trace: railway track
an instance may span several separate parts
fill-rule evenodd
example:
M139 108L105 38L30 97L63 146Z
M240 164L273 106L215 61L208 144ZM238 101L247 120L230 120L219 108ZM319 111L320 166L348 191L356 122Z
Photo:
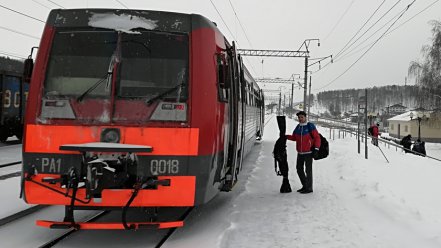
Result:
M14 172L2 175L0 175L0 181L3 180L9 179L10 178L17 177L21 175L21 171L16 171ZM15 165L20 164L23 162L21 161L15 161L17 162L13 162L2 164L0 164L0 168L3 168Z
M61 241L74 233L75 233L81 230L74 229L72 228L61 235L50 241L46 243L41 246L38 247L41 248L49 248L54 246ZM111 212L106 210L107 211L102 211L88 219L84 222L92 222L106 215Z
M68 230L64 233L53 239L38 247L41 248L48 248L56 246L57 244L71 235L80 231L82 230L73 229L73 228ZM169 238L170 238L177 228L170 228L157 243L154 247L159 248L163 246ZM95 221L101 218L110 213L112 212L107 210L106 211L102 211L91 217L84 222L90 223ZM182 221L186 219L193 209L193 207L189 208L187 208L184 212L184 213L177 219Z
M36 205L32 207L31 207L16 213L6 217L0 219L0 227L4 225L22 218L38 211L46 207L48 207L44 205Z
M16 171L18 172L15 172L3 175L0 175L0 181L3 180L9 179L10 178L17 177L21 176L21 171Z
M5 217L0 219L0 227L7 224L20 219L36 212L42 209L48 207L44 205L36 205L31 207L30 207L18 212ZM21 176L21 171L16 171L11 173L0 175L0 181L5 180L7 179ZM0 168L3 168L15 165L20 164L23 162L21 161L17 161L15 162L11 162L3 164L0 164Z
M17 161L15 162L11 162L3 164L0 164L0 168L6 167L19 164L23 162L21 161Z
M156 248L160 248L170 237L175 231L178 228L171 228L167 233L155 247ZM193 209L193 207L190 208L189 207L179 219L180 221L184 221Z

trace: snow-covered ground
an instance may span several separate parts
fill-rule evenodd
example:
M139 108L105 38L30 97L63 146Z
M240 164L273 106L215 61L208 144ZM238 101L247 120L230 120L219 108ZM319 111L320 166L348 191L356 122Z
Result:
M207 205L200 208L186 224L185 228L179 229L165 247L337 247L388 247L441 247L441 201L439 197L441 192L441 162L405 153L394 148L381 147L390 162L386 162L379 149L369 144L369 160L364 159L364 150L358 155L356 137L349 137L333 140L329 138L329 130L319 127L319 131L325 135L330 143L330 156L324 160L314 161L314 193L305 195L294 192L289 194L279 194L281 179L275 175L273 158L271 154L278 132L276 119L272 118L266 127L263 141L255 147L254 152L246 159L247 163L241 175L242 182L233 193L223 193ZM294 190L301 187L295 169L295 143L289 142L287 147L290 166L290 181ZM441 144L427 144L428 155L441 158ZM297 123L288 119L287 130L292 130Z
M391 163L387 163L379 149L369 144L369 159L364 158L363 143L361 154L357 154L357 140L353 137L329 139L329 129L318 127L319 131L330 141L330 156L324 160L314 161L314 194L300 194L295 191L300 185L295 169L295 142L288 142L288 156L290 167L290 181L294 192L287 194L280 194L281 177L276 176L271 152L278 135L276 118L272 117L265 129L264 138L254 149L248 157L240 175L240 181L232 192L220 194L206 205L196 208L186 221L185 226L177 230L163 247L336 247L383 247L387 248L400 247L441 247L441 179L441 162L405 153L393 147L380 146ZM58 247L94 247L98 244L103 247L120 247L124 245L124 239L132 239L125 231L96 231L96 235L81 236L59 244ZM0 247L15 247L17 243L22 247L34 247L35 240L11 242L11 239L21 240L22 234L12 236L7 225L0 228L0 239L8 238L8 246L0 242ZM441 159L441 144L433 144L427 143L426 147L428 155ZM1 185L17 193L19 184L13 180L8 180L8 185ZM287 129L290 133L295 126L296 122L288 118ZM121 239L106 239L106 232L114 236L121 234ZM145 243L130 242L130 247L145 247ZM137 238L139 232L133 232L133 240ZM33 226L34 222L28 222L27 226ZM9 199L1 199L3 204Z

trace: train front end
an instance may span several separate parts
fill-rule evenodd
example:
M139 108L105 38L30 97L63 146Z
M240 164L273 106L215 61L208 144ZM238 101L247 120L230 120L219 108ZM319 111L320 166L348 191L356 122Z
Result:
M215 194L215 185L209 181L209 175L214 168L197 167L210 164L212 156L200 157L200 131L211 129L192 124L192 96L191 44L192 15L152 11L110 10L55 10L51 12L44 31L33 72L26 112L23 151L22 193L26 202L32 204L65 205L66 215L63 221L38 221L37 225L53 228L73 227L83 229L128 229L154 225L160 228L178 227L184 225L182 221L131 222L126 219L124 211L135 208L190 207L205 202ZM72 212L78 209L118 209L123 211L121 222L101 225L76 222ZM205 185L210 185L213 189L207 190Z

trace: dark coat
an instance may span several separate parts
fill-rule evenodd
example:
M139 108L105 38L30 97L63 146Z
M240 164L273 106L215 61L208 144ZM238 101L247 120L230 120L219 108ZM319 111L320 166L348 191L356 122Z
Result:
M401 140L400 144L403 145L404 148L410 149L412 143L411 138L412 137L408 135L406 136Z

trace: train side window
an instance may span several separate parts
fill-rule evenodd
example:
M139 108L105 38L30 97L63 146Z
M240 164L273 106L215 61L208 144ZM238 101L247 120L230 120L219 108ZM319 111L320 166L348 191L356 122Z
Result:
M229 85L228 72L228 68L227 61L224 54L217 54L217 79L218 95L219 101L224 102L228 102L228 91Z
M249 83L247 86L248 90L247 99L247 104L250 105L251 105L251 91Z

